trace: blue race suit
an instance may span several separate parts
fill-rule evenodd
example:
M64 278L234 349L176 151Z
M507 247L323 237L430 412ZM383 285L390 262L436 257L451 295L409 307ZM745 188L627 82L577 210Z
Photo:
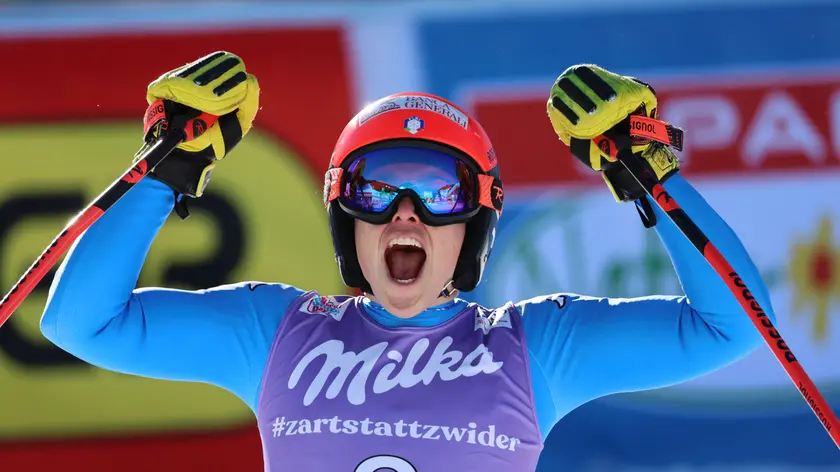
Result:
M306 291L285 284L245 282L195 291L135 287L149 247L174 206L174 194L165 184L145 178L82 236L69 253L55 277L41 323L42 332L50 341L85 361L108 370L152 378L204 382L224 388L241 398L259 417L259 400L270 353L279 341L274 338L289 308L301 300ZM654 203L658 223L655 228L671 258L685 295L614 299L563 293L547 295L515 303L530 371L521 388L530 390L539 435L544 439L558 421L580 404L609 394L659 388L683 382L719 369L751 352L763 341L719 276ZM771 320L775 321L766 286L737 236L684 178L675 174L664 185L742 277ZM359 297L360 311L383 329L427 328L445 324L467 309L469 304L461 299L429 309L410 319L397 318L372 301Z

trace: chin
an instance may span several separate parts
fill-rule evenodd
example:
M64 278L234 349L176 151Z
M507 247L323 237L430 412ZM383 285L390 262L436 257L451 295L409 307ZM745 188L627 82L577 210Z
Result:
M384 286L381 291L381 295L376 295L377 301L389 312L395 316L403 318L409 318L417 315L428 307L424 299L427 298L428 288L424 287L419 278L409 284L401 283L388 278L384 282Z

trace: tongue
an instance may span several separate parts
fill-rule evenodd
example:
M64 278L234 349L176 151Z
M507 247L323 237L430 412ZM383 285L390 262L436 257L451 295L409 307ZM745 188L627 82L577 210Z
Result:
M386 262L388 266L391 277L397 280L410 280L415 278L419 275L426 258L426 254L422 249L411 246L395 246L386 252Z

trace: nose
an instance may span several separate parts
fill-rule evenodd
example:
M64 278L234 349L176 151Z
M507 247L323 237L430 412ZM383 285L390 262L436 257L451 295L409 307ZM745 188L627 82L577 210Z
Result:
M392 217L392 222L400 221L417 222L418 220L414 204L411 199L407 197L403 197L398 203L397 210L393 218Z

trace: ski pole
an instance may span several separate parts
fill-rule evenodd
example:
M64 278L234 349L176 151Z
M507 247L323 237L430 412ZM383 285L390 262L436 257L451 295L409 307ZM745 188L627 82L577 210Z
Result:
M165 133L154 142L143 146L139 160L66 224L64 228L34 262L0 302L0 327L6 322L52 267L80 236L121 198L174 150L176 146L186 139L191 139L201 134L213 124L217 118L204 112L193 118L175 117L175 121L183 121L183 126L171 125L165 114L163 101L159 100L149 106L144 119L144 130L147 134L151 128L156 127Z
M840 423L779 332L737 272L651 172L643 167L630 150L629 143L617 143L609 137L601 136L595 140L609 140L613 150L618 150L615 157L630 173L668 217L701 254L726 284L803 397L826 430L837 447L840 448ZM631 116L631 130L649 130L645 132L631 132L631 134L670 144L674 141L669 139L668 125L663 122L644 117ZM650 126L634 126L635 123L643 123Z

